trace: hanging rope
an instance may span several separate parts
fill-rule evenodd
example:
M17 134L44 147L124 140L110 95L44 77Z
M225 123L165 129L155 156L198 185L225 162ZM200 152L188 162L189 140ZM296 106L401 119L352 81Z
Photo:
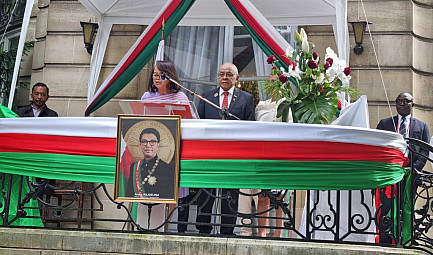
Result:
M390 116L393 116L390 103L389 98L387 93L385 84L382 73L380 64L378 58L374 43L372 37L371 32L364 5L363 0L360 0L362 7L362 8L364 15L365 20L367 23L367 27L368 33L370 38L374 53L381 81L384 91L386 99L390 113ZM392 117L392 119L394 123L394 119ZM395 122L394 124L393 122L394 126L396 126ZM358 19L359 21L359 16Z

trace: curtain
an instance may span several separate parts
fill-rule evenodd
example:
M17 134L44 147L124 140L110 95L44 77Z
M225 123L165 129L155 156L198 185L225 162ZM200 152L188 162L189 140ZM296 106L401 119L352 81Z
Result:
M223 51L222 44L219 44L223 29L221 27L213 26L202 27L202 26L179 26L174 29L166 41L166 47L165 49L166 59L173 62L184 86L200 95L205 91L215 88L217 85L217 71L220 65L219 56L219 52ZM186 93L191 101L197 106L200 100L192 95Z

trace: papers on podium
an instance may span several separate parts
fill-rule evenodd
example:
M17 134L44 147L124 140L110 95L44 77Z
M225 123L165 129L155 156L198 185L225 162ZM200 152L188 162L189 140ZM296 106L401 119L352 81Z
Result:
M173 102L161 101L148 102L137 100L122 100L118 102L124 114L132 114L148 116L149 115L180 115L182 119L192 119L197 117L198 115L192 101L190 104L182 104Z

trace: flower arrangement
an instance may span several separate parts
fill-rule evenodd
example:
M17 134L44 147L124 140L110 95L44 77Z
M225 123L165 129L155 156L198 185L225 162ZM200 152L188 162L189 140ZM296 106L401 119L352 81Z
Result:
M278 100L284 98L278 107L277 112L277 117L282 117L283 121L287 121L289 111L291 110L294 122L322 124L328 124L339 112L340 103L338 100L338 93L343 92L353 94L357 91L349 87L351 68L346 66L346 62L338 57L331 48L327 47L324 61L321 60L317 53L313 51L315 45L308 41L306 32L301 28L301 32L295 31L296 48L293 50L287 50L281 62L273 55L269 56L267 62L272 65L271 74L278 75L278 79L272 82L268 82L266 87L268 92Z

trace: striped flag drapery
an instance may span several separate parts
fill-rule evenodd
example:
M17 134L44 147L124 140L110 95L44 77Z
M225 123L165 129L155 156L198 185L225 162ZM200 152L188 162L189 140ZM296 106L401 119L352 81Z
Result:
M146 29L127 53L103 83L85 110L85 115L88 116L111 99L132 80L147 63L157 50L161 37L163 20L165 24L164 31L165 35L169 35L186 13L195 1L196 0L170 0L164 7L155 17L151 24Z
M180 179L180 187L206 187L306 189L352 190L380 188L396 183L405 176L404 161L405 142L400 135L390 132L356 128L317 125L256 122L252 125L247 121L191 120L182 120ZM45 178L80 181L114 183L116 146L117 118L17 118L15 119L0 119L0 172Z
M85 111L85 116L89 115L107 102L129 83L147 63L156 52L161 38L163 19L165 23L164 36L169 35L196 0L172 0L166 4L128 52L104 82L98 90ZM289 46L288 42L283 38L249 0L224 0L229 8L241 23L247 30L258 45L268 56L272 54L276 56L279 60L278 65L288 68L288 59L284 57L285 51Z
M242 25L245 27L254 40L267 56L273 55L280 61L276 64L283 67L287 70L290 63L288 58L284 57L286 49L291 46L288 43L275 29L272 25L257 9L249 0L224 0L229 8Z

